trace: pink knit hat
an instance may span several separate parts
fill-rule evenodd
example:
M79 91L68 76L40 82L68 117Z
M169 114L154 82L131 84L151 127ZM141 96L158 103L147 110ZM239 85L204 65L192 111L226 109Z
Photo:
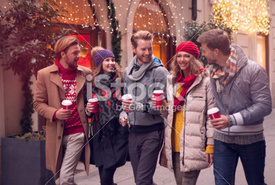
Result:
M199 58L200 52L197 46L197 45L190 41L185 41L181 43L180 43L176 50L176 53L180 52L178 51L183 51L188 53L192 55L197 59Z

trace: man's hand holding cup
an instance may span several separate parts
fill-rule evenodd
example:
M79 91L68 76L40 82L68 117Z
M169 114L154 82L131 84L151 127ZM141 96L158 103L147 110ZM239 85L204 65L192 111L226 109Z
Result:
M130 112L130 106L132 103L132 95L130 94L126 94L122 96L122 105L125 112L128 113Z
M157 109L161 109L162 107L163 101L164 99L163 92L164 94L163 90L155 90L153 91L152 102L152 106L153 106Z
M210 109L207 112L207 113L209 116L211 120L211 124L212 124L214 128L219 129L223 129L228 127L229 125L228 121L228 117L224 115L220 115L219 113L219 109L215 107Z
M71 113L72 113L70 109L71 109L72 103L70 100L63 100L61 104L62 104L62 108L56 111L56 115L55 113L56 119L62 120L66 120L70 118L71 117Z

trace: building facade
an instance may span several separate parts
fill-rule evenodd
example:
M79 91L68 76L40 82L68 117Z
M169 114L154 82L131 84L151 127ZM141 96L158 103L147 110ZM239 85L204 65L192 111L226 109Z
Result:
M155 36L153 45L154 55L160 58L167 67L174 54L176 45L185 40L184 36L185 30L185 21L190 21L195 18L198 23L208 22L211 18L211 13L213 13L213 4L217 2L210 0L109 0L109 5L105 0L69 1L62 0L57 2L63 2L63 6L68 10L70 20L63 20L63 24L71 28L76 29L79 35L83 35L90 39L85 39L89 46L88 51L85 56L89 61L89 50L93 47L99 45L112 50L112 32L109 17L112 13L111 3L113 3L118 23L117 28L121 33L121 65L123 69L128 65L133 56L130 39L132 35L135 31L145 29L153 32ZM275 55L273 55L275 48L275 0L268 0L270 27L268 36L260 33L239 30L238 32L233 34L233 43L238 44L242 47L249 58L260 63L267 70L270 82L270 86L272 93L272 102L275 107ZM20 124L21 110L24 102L21 90L21 84L18 76L14 76L13 72L4 70L1 66L0 71L0 136L14 135L21 132ZM36 112L33 114L34 124L33 129L37 130L38 120L38 116ZM0 0L1 7L8 7L6 0ZM93 64L87 67L93 67Z

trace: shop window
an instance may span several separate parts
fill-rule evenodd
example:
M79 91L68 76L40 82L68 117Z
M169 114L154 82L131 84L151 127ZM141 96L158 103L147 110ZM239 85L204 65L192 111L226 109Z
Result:
M266 53L267 49L266 47L267 45L266 36L259 34L257 36L257 63L258 63L263 67L266 69L267 69L267 51Z
M80 44L81 50L80 55L81 57L78 64L87 67L91 69L95 68L95 65L91 61L90 54L92 47L97 46L101 46L106 49L106 35L105 31L100 29L99 27L95 25L96 19L97 21L94 11L93 7L88 3L92 1L74 0L76 1L58 0L60 1L54 0L55 3L60 7L64 8L67 12L61 12L66 17L60 17L59 20L54 22L53 24L56 25L54 29L56 32L60 32L59 26L62 26L63 28L75 30L67 35L72 36L77 38ZM55 5L50 5L53 6Z

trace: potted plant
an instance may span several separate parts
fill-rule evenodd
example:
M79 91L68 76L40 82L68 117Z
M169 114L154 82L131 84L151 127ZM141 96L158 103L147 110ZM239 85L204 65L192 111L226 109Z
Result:
M22 82L22 89L24 97L24 105L22 111L23 115L20 122L22 129L23 140L12 137L3 137L2 140L2 184L43 184L47 184L52 175L45 167L45 141L43 137L43 131L39 130L37 133L32 132L32 127L33 121L31 116L34 111L33 106L33 94L31 88L32 83L31 79L32 75L36 76L38 70L52 64L54 60L54 54L53 47L57 39L69 33L70 29L57 28L57 23L64 9L60 8L52 0L45 0L39 3L35 0L28 0L24 1L18 0L8 0L11 7L4 12L0 10L0 58L4 60L4 65L5 69L13 71L15 75L19 75ZM33 140L34 136L38 136L36 140ZM51 183L55 183L52 179Z

